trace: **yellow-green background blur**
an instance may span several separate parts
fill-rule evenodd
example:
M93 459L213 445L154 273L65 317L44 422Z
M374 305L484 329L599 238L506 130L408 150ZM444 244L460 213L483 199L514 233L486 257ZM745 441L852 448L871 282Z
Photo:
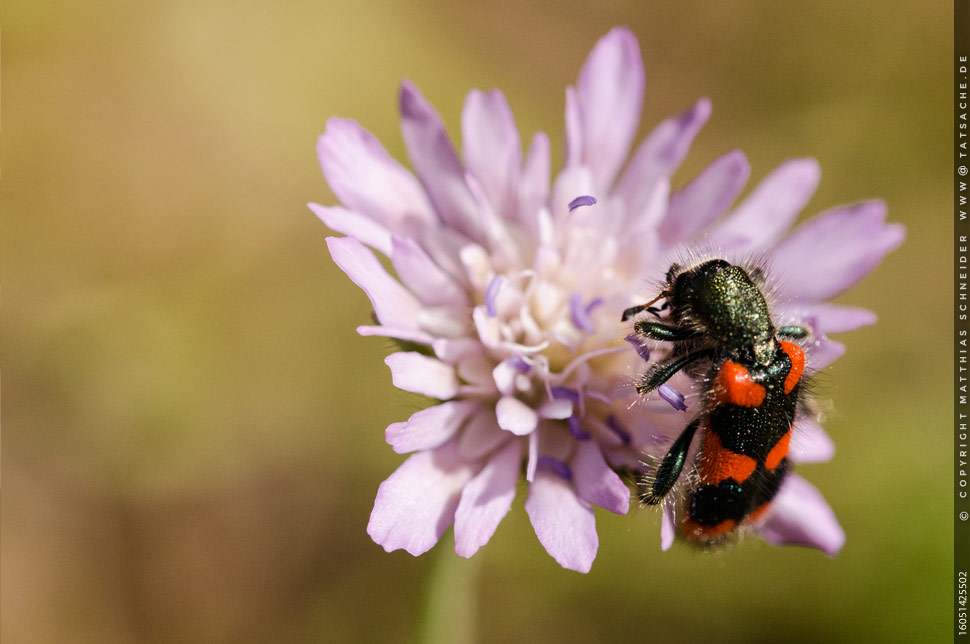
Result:
M457 627L483 642L943 642L951 634L952 500L949 320L952 12L949 2L639 2L267 1L6 0L3 9L2 251L4 407L2 553L2 636L9 644L88 643L409 642ZM423 557L383 552L364 532L378 484L403 460L383 442L385 425L408 417L417 403L391 386L383 339L357 337L353 327L370 319L367 299L333 264L323 243L328 232L304 204L336 202L316 166L315 142L330 115L355 118L404 160L395 107L398 82L410 77L438 108L456 139L464 94L473 87L504 89L525 137L542 128L561 150L563 95L595 41L616 24L629 25L639 37L648 77L641 136L660 120L709 95L715 110L674 182L678 186L732 147L748 153L754 183L787 157L815 156L823 168L822 184L803 216L862 198L882 197L909 232L907 243L841 302L875 309L879 325L840 336L849 352L821 377L822 397L835 405L826 426L839 448L833 461L799 470L825 493L847 533L847 545L835 560L802 548L779 549L751 539L714 556L680 546L661 554L657 515L642 510L620 517L598 510L599 554L588 576L563 570L540 548L522 508L523 490L490 543L470 562L454 556L451 531Z

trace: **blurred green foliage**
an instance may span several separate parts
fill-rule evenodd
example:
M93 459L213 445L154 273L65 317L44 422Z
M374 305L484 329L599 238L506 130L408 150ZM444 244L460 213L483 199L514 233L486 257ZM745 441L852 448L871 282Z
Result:
M8 642L399 642L430 633L425 594L448 596L430 577L437 565L455 579L477 568L477 622L466 628L482 642L938 642L950 636L951 490L948 378L949 209L951 8L948 3L861 2L554 2L229 1L11 0L4 5L3 242L4 465L2 634ZM526 136L540 128L561 141L563 94L595 40L616 24L629 24L640 38L649 83L641 132L707 94L715 111L674 182L679 185L731 147L748 153L755 182L787 157L816 156L823 167L823 182L805 215L845 202L882 196L910 238L876 273L839 301L877 310L880 324L842 337L850 349L821 379L823 396L835 405L826 426L839 448L832 463L802 468L833 505L849 537L839 558L748 541L712 556L679 546L662 555L656 515L597 513L602 546L590 575L561 570L535 540L519 499L493 539L470 563L451 554L451 532L425 557L383 553L363 532L377 487L402 459L383 443L383 427L410 414L417 403L393 389L382 359L389 346L352 330L370 317L366 298L331 263L324 242L327 231L304 206L306 201L335 202L316 166L314 143L330 115L354 117L404 160L395 107L398 81L410 77L437 106L457 139L461 104L468 89L502 87Z

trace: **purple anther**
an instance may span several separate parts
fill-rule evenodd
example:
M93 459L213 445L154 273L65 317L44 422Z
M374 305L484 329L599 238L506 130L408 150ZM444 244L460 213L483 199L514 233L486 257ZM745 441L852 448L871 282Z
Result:
M607 417L607 425L611 431L618 436L625 445L629 445L632 440L630 433L616 417L615 415L611 414Z
M594 332L595 328L588 314L588 310L583 304L582 295L578 293L573 293L570 297L569 303L570 307L570 312L573 323L578 329L588 332Z
M520 356L514 355L506 359L507 363L516 371L519 373L528 373L531 369L531 365Z
M537 461L537 467L544 467L551 470L565 480L572 480L572 472L568 465L561 461L552 457L546 456L540 456Z
M503 279L500 275L495 275L492 279L487 288L485 298L485 303L487 315L493 318L497 316L497 310L496 301L498 294L502 287Z
M641 337L635 334L631 334L625 337L625 341L631 344L636 350L639 356L645 361L649 361L650 357L650 351L648 346L642 342Z
M580 399L580 395L577 390L563 386L554 386L549 390L553 399L564 399L569 400L574 403L578 403Z
M658 388L658 392L661 398L670 404L671 406L680 411L686 411L687 407L684 395L669 385L665 383Z
M590 206L596 204L597 200L593 197L588 195L583 195L577 197L570 202L568 206L570 212L580 207Z
M585 441L590 440L591 435L582 429L579 417L575 415L568 417L567 422L571 435L578 440Z

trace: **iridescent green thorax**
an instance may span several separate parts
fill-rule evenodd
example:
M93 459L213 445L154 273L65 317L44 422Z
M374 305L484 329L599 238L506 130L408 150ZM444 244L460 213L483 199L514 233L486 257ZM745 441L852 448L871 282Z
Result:
M676 303L672 312L678 322L686 322L713 340L730 356L748 363L767 364L773 359L775 350L775 328L771 320L768 308L760 289L745 270L722 259L715 259L685 270L674 278L670 287L669 301Z

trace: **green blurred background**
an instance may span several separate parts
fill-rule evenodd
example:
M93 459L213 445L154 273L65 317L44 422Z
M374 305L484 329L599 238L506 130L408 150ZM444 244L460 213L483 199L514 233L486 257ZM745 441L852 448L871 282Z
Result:
M2 250L4 406L2 636L10 644L61 642L408 642L431 637L449 615L480 642L940 642L950 638L951 500L949 375L951 4L942 2L635 2L410 2L7 0L3 8ZM617 23L638 34L648 75L642 132L706 94L715 111L674 182L678 186L731 147L745 150L757 181L785 158L811 155L821 162L824 180L804 215L858 199L881 196L909 230L909 241L842 302L877 310L879 325L839 337L850 349L822 378L823 395L835 404L826 426L839 448L833 462L800 469L830 500L849 537L839 558L750 541L711 556L682 546L660 553L657 516L644 511L620 518L598 510L601 550L589 576L561 570L532 534L520 496L490 544L469 562L453 555L451 533L428 555L386 554L364 532L378 484L403 460L382 441L386 424L408 417L417 403L390 385L385 341L353 333L370 316L367 300L328 258L324 228L304 203L335 203L317 167L314 144L329 115L354 117L404 160L396 113L397 83L410 77L439 109L456 139L463 97L471 87L504 89L525 136L543 128L561 150L563 95L595 41Z

